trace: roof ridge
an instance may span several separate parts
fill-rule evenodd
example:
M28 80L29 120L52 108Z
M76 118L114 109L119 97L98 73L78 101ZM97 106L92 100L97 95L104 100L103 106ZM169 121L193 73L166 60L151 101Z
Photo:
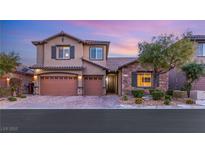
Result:
M60 31L60 32L50 36L51 37L48 37L42 40L36 41L32 41L33 44L36 45L43 43L45 43L49 40L59 36L66 36L74 39L80 42L85 43L93 43L91 42L102 43L108 44L111 42L107 41L95 40L87 40L81 39L77 37L63 31Z

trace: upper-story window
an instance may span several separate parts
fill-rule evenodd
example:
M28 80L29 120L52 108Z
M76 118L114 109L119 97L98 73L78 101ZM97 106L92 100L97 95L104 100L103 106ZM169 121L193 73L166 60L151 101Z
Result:
M103 48L99 47L91 47L90 50L90 59L93 60L103 60Z
M199 43L198 45L197 52L197 56L205 56L205 43Z
M59 46L58 45L57 50L58 59L70 59L70 47L68 46Z

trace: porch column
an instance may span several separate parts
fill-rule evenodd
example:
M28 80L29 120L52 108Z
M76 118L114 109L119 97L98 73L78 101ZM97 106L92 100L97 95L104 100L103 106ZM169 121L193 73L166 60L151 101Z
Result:
M81 96L83 95L83 80L82 82L83 78L82 73L80 76L79 74L77 78L78 82L77 94Z
M104 75L102 79L103 85L103 94L106 95L106 75Z

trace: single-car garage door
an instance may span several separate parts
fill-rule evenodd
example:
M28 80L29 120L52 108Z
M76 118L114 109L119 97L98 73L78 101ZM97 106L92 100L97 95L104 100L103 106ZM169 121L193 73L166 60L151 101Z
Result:
M84 76L84 95L93 96L98 96L103 95L103 76Z
M72 96L77 95L77 76L41 76L40 79L40 91L41 95L61 96Z

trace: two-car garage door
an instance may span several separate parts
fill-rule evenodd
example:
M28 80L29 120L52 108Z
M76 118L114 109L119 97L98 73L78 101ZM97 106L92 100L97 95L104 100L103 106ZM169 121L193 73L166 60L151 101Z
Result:
M51 76L41 76L40 79L40 94L42 95L61 96L76 96L77 94L78 81L77 76L65 76L58 76L53 75ZM92 96L98 96L103 95L103 76L94 76L91 75L87 76L83 76L83 95Z
M45 95L60 96L72 96L77 95L77 76L41 76L40 79L40 91L41 95Z

